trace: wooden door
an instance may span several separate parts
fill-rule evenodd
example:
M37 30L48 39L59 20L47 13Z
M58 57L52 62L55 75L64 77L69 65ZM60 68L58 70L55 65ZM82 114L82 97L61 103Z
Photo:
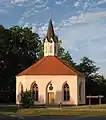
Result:
M48 102L49 104L53 104L55 100L54 93L55 92L49 92L48 95Z

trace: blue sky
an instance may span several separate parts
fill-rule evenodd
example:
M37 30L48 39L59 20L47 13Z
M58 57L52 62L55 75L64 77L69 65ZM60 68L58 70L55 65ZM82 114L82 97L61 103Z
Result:
M64 46L66 50L70 51L71 54L74 61L79 62L79 61L83 56L87 56L88 57L96 62L96 65L100 67L100 72L104 74L106 77L106 0L0 0L0 24L4 25L6 28L10 27L14 25L19 25L25 27L29 26L33 27L33 31L36 31L42 38L45 36L47 29L50 16L50 12L52 13L52 17L55 30L56 33L62 41Z

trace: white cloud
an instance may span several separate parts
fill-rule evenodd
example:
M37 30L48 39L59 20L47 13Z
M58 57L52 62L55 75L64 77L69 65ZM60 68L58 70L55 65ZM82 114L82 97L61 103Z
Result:
M65 2L67 1L65 0L57 0L54 2L58 5L60 5L64 3Z
M90 57L95 60L97 59L97 60L101 60L102 58L104 59L103 57L106 51L105 48L105 43L106 43L105 41L106 37L105 33L106 29L105 30L104 25L99 25L97 21L96 23L92 22L94 23L85 24L82 26L73 26L75 25L68 27L70 28L64 28L59 30L58 32L61 37L61 38L63 41L63 43L66 49L70 50L70 52L74 54L75 58L80 57L76 60L80 59L81 56L86 56L86 55ZM78 55L77 57L75 56ZM99 53L99 57L98 55ZM97 62L99 61L95 61Z
M80 0L79 0L74 3L74 7L76 7L80 6Z
M32 32L36 32L36 27L34 25L32 28Z
M15 6L22 6L28 1L30 0L0 0L0 8L2 11L7 11L8 13L9 8L11 8ZM7 12L5 12L5 13L6 13Z
M89 5L89 0L87 0L84 4L84 11Z
M48 7L44 8L44 11L46 11L50 9L50 7L46 6Z
M80 9L76 12L78 13L79 12L87 12L85 10L88 8L89 9L93 7L96 7L97 6L97 2L96 4L95 0L79 0L75 1L73 5L75 8Z
M7 14L9 12L6 10L0 9L0 14Z
M27 22L22 26L25 27L32 28L32 32L36 32L36 24L34 23L31 24Z
M96 12L92 13L94 12L81 13L81 14L76 16L72 16L68 19L66 20L62 20L62 22L57 25L60 27L65 27L66 26L67 27L74 24L78 24L87 23L91 21L93 21L106 17L106 11L102 12Z
M48 24L49 23L44 23L46 24L42 25L42 27L38 29L38 33L39 33L41 37L45 36L47 32Z
M30 25L27 21L27 23L25 23L23 27L30 27Z
M105 3L106 3L106 0L101 0L96 3L99 5Z
M106 54L105 56L106 50L106 46L105 48L106 42L106 24L101 21L104 20L105 20L106 15L106 11L103 12L87 13L79 15L80 16L73 16L68 19L69 20L64 20L59 24L60 26L60 30L59 28L58 34L61 38L63 42L63 44L66 50L69 50L71 54L73 59L77 62L84 56L86 56L95 61L97 65L101 67L100 71L106 74L106 72L104 72L106 66L104 65L103 67L103 64L106 64Z
M10 0L11 3L17 3L24 2L26 0Z
M20 17L19 25L23 25L24 24L24 20L25 20L29 17L31 17L31 15L35 15L37 13L42 10L42 11L45 10L49 9L48 5L47 7L48 0L31 0L25 5L23 6L26 6L26 10L23 14L21 18Z

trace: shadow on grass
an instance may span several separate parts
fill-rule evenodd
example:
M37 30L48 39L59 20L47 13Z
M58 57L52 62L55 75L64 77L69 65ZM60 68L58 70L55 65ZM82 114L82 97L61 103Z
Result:
M10 107L12 106L3 106L1 107L0 105L0 112L11 112L16 113L19 109L19 107L15 106Z

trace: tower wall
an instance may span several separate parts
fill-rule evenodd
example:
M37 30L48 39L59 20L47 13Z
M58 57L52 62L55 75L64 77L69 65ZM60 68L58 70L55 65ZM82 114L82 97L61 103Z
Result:
M47 34L44 40L44 56L58 56L58 40L56 40L56 39L53 27L52 21L50 18L49 26L48 27Z
M58 43L55 43L51 37L51 41L50 39L51 42L50 42L46 39L44 43L44 56L57 56L58 52L58 48L56 47L58 47Z

